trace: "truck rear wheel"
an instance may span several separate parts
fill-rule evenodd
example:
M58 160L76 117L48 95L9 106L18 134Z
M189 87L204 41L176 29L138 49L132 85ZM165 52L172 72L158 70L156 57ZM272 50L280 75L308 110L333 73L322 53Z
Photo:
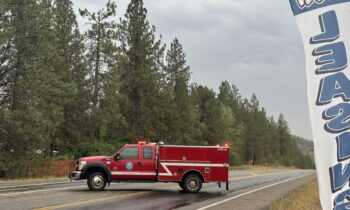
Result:
M194 174L189 174L185 179L183 183L184 189L186 192L191 193L196 193L200 191L202 187L202 180L199 176Z
M88 186L91 191L100 191L104 190L105 187L107 182L106 183L106 178L104 174L100 172L93 172L88 178L87 182Z

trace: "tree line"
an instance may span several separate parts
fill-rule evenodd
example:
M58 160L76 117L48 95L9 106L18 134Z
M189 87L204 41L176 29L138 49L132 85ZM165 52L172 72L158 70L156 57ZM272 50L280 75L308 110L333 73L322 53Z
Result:
M229 142L231 149L231 163L236 164L251 162L255 164L281 164L307 168L313 165L310 157L300 152L290 132L286 121L282 115L276 120L268 116L255 95L248 99L241 96L237 87L223 80L217 93L203 85L190 83L191 73L183 47L176 37L168 48L156 34L156 28L147 20L147 11L142 0L131 0L123 17L119 21L116 17L116 2L108 1L105 7L96 12L80 9L78 15L74 13L72 0L1 0L0 5L0 170L4 173L20 175L28 170L28 163L37 159L50 157L57 153L60 157L73 158L83 155L111 152L124 143L131 143L138 139L148 139L173 144L217 145ZM78 26L77 15L84 17L87 29L83 31Z

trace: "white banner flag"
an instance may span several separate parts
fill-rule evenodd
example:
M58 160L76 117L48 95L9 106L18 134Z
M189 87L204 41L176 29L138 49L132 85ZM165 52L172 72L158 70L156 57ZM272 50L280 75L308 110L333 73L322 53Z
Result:
M332 209L341 210L350 209L350 189L349 185L350 173L350 66L348 66L350 51L350 0L290 0L291 7L296 18L302 37L304 45L306 60L306 68L308 87L308 99L313 132L313 137L315 148L315 155L320 193L320 198L323 209L328 210Z

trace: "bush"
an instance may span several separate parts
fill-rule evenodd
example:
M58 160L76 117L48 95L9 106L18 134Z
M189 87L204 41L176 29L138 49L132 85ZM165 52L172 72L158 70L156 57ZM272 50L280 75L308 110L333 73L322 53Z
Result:
M244 164L243 163L243 162L241 158L238 153L234 152L231 152L230 150L230 165L235 166Z
M100 142L96 142L98 143L92 144L86 143L80 144L74 149L73 154L74 158L77 159L81 157L93 156L100 155L108 156L112 154L116 151L121 147L120 145L116 145L108 143Z

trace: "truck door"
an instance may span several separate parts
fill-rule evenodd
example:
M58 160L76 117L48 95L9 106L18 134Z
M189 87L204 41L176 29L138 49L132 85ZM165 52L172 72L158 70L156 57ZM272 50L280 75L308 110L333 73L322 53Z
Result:
M141 146L136 145L134 146L127 146L122 149L119 153L119 160L115 160L111 170L112 175L113 179L126 180L136 180L143 179L142 172L141 163L140 152L141 154L140 147Z
M156 160L155 155L156 157L155 150L155 146L148 146L146 145L142 147L142 170L143 178L146 180L156 180Z

